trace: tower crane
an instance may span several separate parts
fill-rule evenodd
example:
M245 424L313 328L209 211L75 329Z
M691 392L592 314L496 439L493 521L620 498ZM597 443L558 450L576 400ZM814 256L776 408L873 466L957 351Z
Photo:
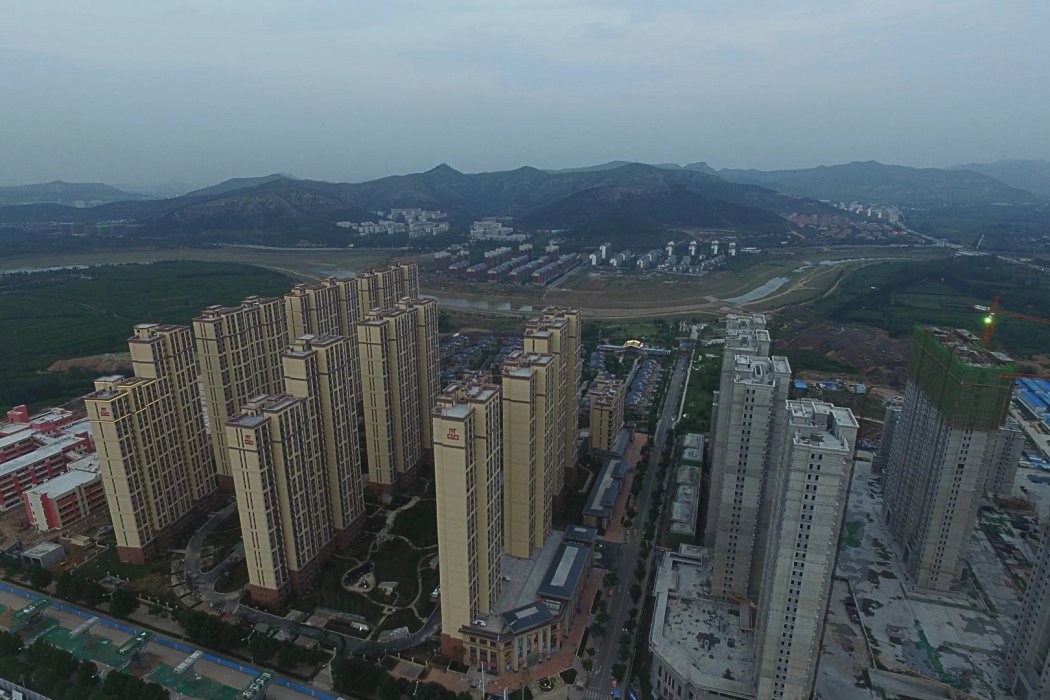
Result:
M1041 324L1050 325L1050 319L1022 313L999 309L1000 295L995 295L990 306L974 304L970 305L971 310L985 313L983 320L984 327L981 338L983 347L988 349L995 331L999 317L1015 318Z

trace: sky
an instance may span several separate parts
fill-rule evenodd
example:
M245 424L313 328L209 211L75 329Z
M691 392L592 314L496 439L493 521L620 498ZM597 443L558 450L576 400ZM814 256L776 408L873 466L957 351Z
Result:
M790 168L863 160L929 166L1013 158L1050 158L1050 68L1044 31L1050 26L1050 3L1042 0L723 0L214 0L0 0L0 184L63 180L142 184L179 182L196 185L275 172L335 181L355 181L428 169L443 161L466 173L520 167L564 168L618 160L685 163L702 160L716 167Z

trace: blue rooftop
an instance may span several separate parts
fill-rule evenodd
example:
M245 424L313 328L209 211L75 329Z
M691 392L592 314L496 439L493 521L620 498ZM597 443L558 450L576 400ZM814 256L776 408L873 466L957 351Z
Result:
M582 545L568 542L563 542L559 547L556 555L544 577L538 592L539 597L565 601L571 599L587 564L591 548Z
M588 546L593 544L597 538L598 534L597 530L593 528L577 525L570 525L565 528L564 535L564 540L571 542L583 544Z
M583 512L584 514L601 518L608 517L619 495L622 484L622 479L626 471L626 465L621 459L608 459L604 463L595 480Z
M506 612L501 615L504 622L515 634L554 621L556 618L543 602L538 601Z

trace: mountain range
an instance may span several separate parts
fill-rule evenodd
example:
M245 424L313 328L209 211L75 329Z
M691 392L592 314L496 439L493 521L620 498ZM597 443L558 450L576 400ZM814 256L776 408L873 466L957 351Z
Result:
M605 168L553 173L529 167L500 172L465 174L443 164L425 172L353 184L297 179L282 174L232 180L169 199L114 202L87 209L46 203L0 208L0 224L22 225L34 222L70 222L125 221L137 223L145 235L199 239L237 233L238 240L267 240L274 232L286 238L345 238L345 231L334 226L336 221L363 221L377 218L375 212L404 206L445 210L454 224L463 225L485 216L513 216L536 228L568 228L587 222L612 220L618 213L635 226L652 228L667 224L752 229L756 226L786 230L787 225L779 213L826 211L826 206L813 200L781 194L760 186L734 183L712 174L686 169L670 169L629 162Z
M102 184L61 182L0 188L0 227L55 222L123 221L136 224L143 235L184 240L236 240L255 242L286 240L345 241L345 230L335 227L335 221L369 221L390 208L419 207L446 211L454 225L462 227L483 216L511 216L523 228L651 230L669 226L726 228L774 233L788 230L782 214L836 212L820 201L893 204L907 208L930 210L1040 202L1050 187L1050 164L1045 161L1015 161L942 169L887 165L871 161L793 170L716 170L705 163L647 165L615 160L601 165L553 171L524 167L508 171L466 174L443 164L425 172L358 183L337 183L304 179L280 173L259 177L234 179L166 199L150 199ZM71 202L103 202L89 207L70 206Z

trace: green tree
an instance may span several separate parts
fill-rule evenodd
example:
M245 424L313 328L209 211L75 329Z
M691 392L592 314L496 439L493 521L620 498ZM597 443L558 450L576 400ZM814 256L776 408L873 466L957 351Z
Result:
M84 581L81 590L81 600L87 605L91 607L97 607L105 600L106 592L104 588L96 581Z
M7 631L0 630L0 658L12 658L20 654L23 649L22 641L20 637Z
M119 586L110 593L110 611L115 617L126 618L139 607L139 602L135 593L130 590L125 586Z
M45 588L52 582L52 576L51 572L43 568L38 564L34 563L29 569L27 573L28 581L31 586L37 588Z
M77 668L76 677L76 681L77 685L86 687L96 685L99 681L97 665L89 660L83 660Z

